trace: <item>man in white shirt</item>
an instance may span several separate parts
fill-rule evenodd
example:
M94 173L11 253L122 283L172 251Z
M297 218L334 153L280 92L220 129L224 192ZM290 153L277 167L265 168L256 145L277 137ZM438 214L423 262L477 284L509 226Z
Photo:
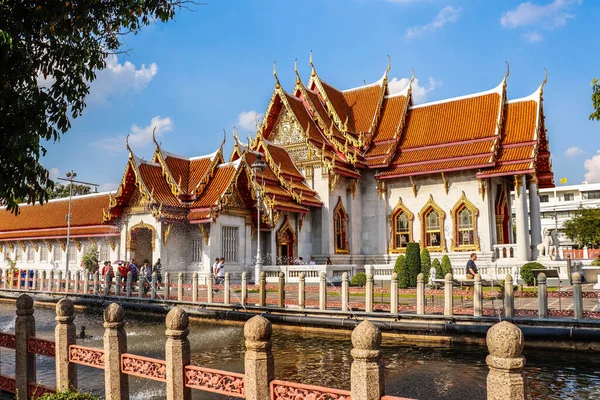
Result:
M220 262L220 258L216 258L214 263L212 267L212 277L214 284L217 284L218 271L218 267Z
M221 258L217 267L218 268L217 279L217 284L223 284L225 276L225 272L224 268L225 258Z
M311 262L310 260L309 265L316 265L315 258L313 257L311 257Z

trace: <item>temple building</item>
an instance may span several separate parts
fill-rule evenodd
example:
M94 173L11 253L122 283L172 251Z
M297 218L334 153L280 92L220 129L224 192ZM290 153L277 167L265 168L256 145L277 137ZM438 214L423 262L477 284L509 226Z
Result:
M66 221L68 199L53 200L42 206L22 205L19 217L5 212L0 217L0 245L5 257L23 265L64 267L66 251L72 264L77 266L85 247L94 242L99 246L101 259L134 258L139 262L161 260L164 270L207 272L216 257L224 257L229 272L255 271L257 239L260 235L264 265L284 264L314 256L319 263L329 256L334 264L393 263L397 255L405 251L408 242L418 242L436 256L445 253L462 262L473 251L484 264L503 258L519 264L536 258L536 245L542 241L538 189L555 187L544 120L543 97L544 82L528 97L508 100L507 91L508 71L494 88L477 93L414 106L412 94L413 78L403 91L391 94L388 85L389 64L380 80L354 89L340 90L327 83L319 76L310 56L311 76L305 85L295 67L296 83L290 92L283 89L275 73L275 87L263 119L254 137L244 143L234 134L234 149L226 161L222 148L205 156L187 158L167 152L157 142L150 162L140 158L131 152L117 193L74 197L69 249L66 245ZM263 172L251 168L258 157L267 163ZM256 195L262 199L259 222ZM515 226L511 217L511 206L516 211Z

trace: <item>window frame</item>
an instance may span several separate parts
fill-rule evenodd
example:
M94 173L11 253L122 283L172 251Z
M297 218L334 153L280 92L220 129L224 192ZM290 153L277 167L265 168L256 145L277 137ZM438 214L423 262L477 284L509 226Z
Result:
M479 211L477 207L468 199L463 191L461 197L454 206L451 211L453 231L451 247L451 251L480 251L480 245L478 231L478 223ZM472 222L471 220L471 229L473 237L473 243L466 244L462 244L461 237L461 232L468 230L464 229L461 229L460 213L466 209L471 213Z
M335 254L349 254L348 231L348 215L343 204L340 196L339 198L333 214L334 242Z
M408 226L407 230L405 231L408 235L408 242L413 242L413 227L414 215L403 203L402 199L400 197L397 204L394 208L389 215L388 218L390 230L390 241L388 247L388 253L402 253L406 251L406 246L402 247L396 246L397 240L397 235L402 234L398 232L397 225L397 217L401 214L406 215Z
M421 244L430 251L437 252L446 252L446 242L444 226L445 226L445 213L442 209L434 200L431 193L429 199L419 213L419 218L421 225ZM427 218L431 211L438 213L439 228L435 230L428 230ZM427 235L435 232L439 232L440 238L440 243L436 246L428 246Z
M225 225L221 227L221 253L224 258L226 263L238 263L239 253L238 245L239 239L239 226L234 226ZM233 244L229 243L225 243L228 241L233 242Z

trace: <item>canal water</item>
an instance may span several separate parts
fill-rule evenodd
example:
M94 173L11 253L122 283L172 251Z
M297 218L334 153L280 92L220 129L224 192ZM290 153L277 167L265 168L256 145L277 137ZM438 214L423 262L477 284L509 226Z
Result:
M386 380L386 394L421 399L485 399L485 386L488 369L485 363L487 349L479 346L463 345L446 345L408 344L397 338L383 338L382 349ZM273 351L275 358L275 374L277 379L349 390L350 385L351 345L349 333L318 333L274 327L273 340ZM600 399L600 357L593 353L526 349L527 362L526 372L531 399ZM190 325L190 339L193 365L243 373L244 343L242 326L192 321ZM128 352L149 357L164 359L164 318L127 312ZM101 310L90 310L85 312L77 312L75 323L78 329L85 324L89 339L77 340L80 345L102 348L103 327ZM165 398L165 384L153 381L130 377L131 399L149 400ZM103 370L78 365L78 384L81 390L103 397ZM52 309L35 309L37 337L54 340L55 315ZM54 359L37 356L37 379L42 384L54 386ZM0 304L0 332L14 333L14 304ZM0 373L14 376L14 351L2 348L0 352ZM220 400L230 397L194 391L192 398Z

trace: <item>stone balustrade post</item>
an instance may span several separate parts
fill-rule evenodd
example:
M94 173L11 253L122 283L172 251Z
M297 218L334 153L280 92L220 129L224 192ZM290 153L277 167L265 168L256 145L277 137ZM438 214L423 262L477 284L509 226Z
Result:
M67 298L63 298L56 305L55 347L56 387L58 391L69 391L77 388L77 371L76 364L69 362L69 346L76 344L76 328L74 322L74 306L72 301Z
M79 291L79 288L81 276L81 272L80 271L76 271L75 276L74 287L73 285L74 292L76 295Z
M30 291L30 287L31 283L30 283L32 279L29 275L29 270L26 270L25 277L25 290Z
M285 308L285 276L284 272L280 272L279 274L278 287L278 307L281 308Z
M225 272L224 283L224 303L225 305L229 305L231 303L230 298L231 298L230 283L230 277L229 272Z
M183 301L183 273L179 271L178 276L177 296L177 300L180 302Z
M349 277L347 272L342 273L341 297L341 311L346 312L350 311L349 310L349 293L348 289L349 285Z
M266 275L265 271L260 272L259 289L259 306L264 307L266 306Z
M351 339L353 347L351 353L353 360L351 368L351 396L352 400L371 400L380 399L384 394L384 369L381 360L381 356L380 347L382 338L380 330L368 320L364 320L352 332Z
M89 272L88 270L84 270L82 274L83 276L83 294L86 295L89 293Z
M548 318L548 307L547 284L547 278L544 273L540 273L537 278L538 292L538 318Z
M34 291L38 289L38 288L39 270L34 270L33 273L33 279L31 287Z
M445 276L445 281L444 292L445 296L444 309L444 316L453 316L453 277L451 273L447 273Z
M302 272L299 274L298 291L298 306L301 310L305 308L305 274L306 273Z
M365 312L373 312L374 296L374 279L372 274L371 273L367 273L366 277L365 308Z
M567 254L567 261L566 265L569 282L570 285L572 285L572 258L571 254Z
M394 314L398 313L398 277L397 273L392 273L391 277L390 286L390 314Z
M157 293L157 289L158 277L157 272L153 272L152 274L151 291L151 298L152 300L156 299Z
M198 273L196 272L194 272L192 278L192 302L194 302L194 303L198 301Z
M207 302L209 303L213 303L213 275L211 270L208 274L206 283L207 289Z
M126 291L126 295L128 298L131 297L132 290L133 284L133 275L131 271L127 271L126 281L126 285L125 289ZM121 286L121 280L116 280L116 286L114 287L118 287Z
M8 274L6 269L0 269L0 273L2 280L2 288L4 289L8 288L7 284L8 278Z
M111 278L110 273L107 271L104 276L104 296L108 296L110 294Z
M45 290L46 272L47 271L41 271L40 278L40 291L44 291Z
M258 315L253 317L245 323L244 329L245 343L246 348L245 357L245 378L246 400L265 400L270 398L269 389L269 382L274 379L274 368L273 355L271 349L272 343L271 341L272 329L271 323L264 317Z
M21 290L22 288L21 270L19 269L17 269L17 290Z
M573 303L574 317L576 319L583 319L584 316L583 311L583 299L581 283L582 279L580 273L576 272L572 274Z
M424 276L421 272L417 276L417 305L416 309L417 315L423 315L425 314L424 310L425 296L425 287Z
M71 281L73 281L74 276L74 272L72 271L70 271L66 273L66 275L65 280L66 278L65 287L65 293L68 293L71 287Z
M99 273L100 272L96 271L93 276L93 293L94 295L98 295L99 293Z
M52 293L54 282L53 283L54 278L54 272L55 271L52 270L48 271L48 272L47 291Z
M166 272L165 271L163 281L164 279L164 300L169 300L170 294L170 276L169 272Z
M504 287L504 300L505 318L514 318L514 303L513 280L511 274L507 274L505 278Z
M121 355L127 352L127 339L124 327L125 314L123 308L116 303L112 303L104 310L104 363L105 385L105 396L106 400L124 400L129 399L129 384L128 375L121 372Z
M489 352L486 361L489 368L489 372L487 378L487 400L523 400L527 399L525 378L523 374L523 368L525 364L525 358L521 356L524 345L524 340L522 332L518 327L507 321L503 321L494 325L488 330L486 341Z
M319 277L319 310L326 310L327 299L326 276L325 272L320 272Z
M167 314L166 321L166 338L165 350L166 372L166 398L177 400L191 400L191 389L185 386L185 366L189 365L191 361L191 356L190 343L188 338L189 330L188 331L189 319L187 313L177 305Z
M29 382L36 382L36 377L35 354L28 352L28 339L35 336L35 319L33 315L34 311L33 307L34 303L33 299L27 294L22 294L17 298L16 305L15 338L15 372L17 396L20 399L29 399Z
M247 292L248 294L247 287L247 273L245 270L242 274L241 281L241 295L240 302L243 307L247 304Z
M58 270L57 275L56 288L56 292L61 292L62 286L63 274L62 270ZM20 279L17 280L20 282Z
M122 287L121 282L122 281L121 274L119 270L118 269L115 273L115 296L121 296L121 291ZM131 272L128 272L127 277L127 288L128 292L127 293L127 297L130 297L130 293L129 290L130 284Z
M147 278L145 274L144 272L144 274L140 274L140 275L138 279L138 297L139 299L143 299L145 295L145 283L147 282Z
M476 274L474 278L474 289L473 306L473 310L474 316L479 317L483 315L483 306L482 287L481 274Z

